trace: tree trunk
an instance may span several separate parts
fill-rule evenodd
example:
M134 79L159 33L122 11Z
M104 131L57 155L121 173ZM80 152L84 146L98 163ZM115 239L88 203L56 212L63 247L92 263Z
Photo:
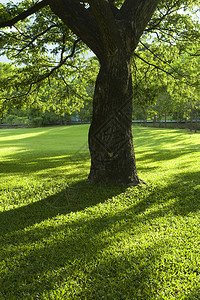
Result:
M166 128L167 120L167 112L165 112L165 123L164 127Z
M3 124L3 120L4 114L2 112L0 120L0 124Z
M89 177L89 181L94 182L99 182L119 184L129 184L136 185L141 182L137 174L135 158L133 146L132 129L132 90L131 67L131 59L122 53L109 58L108 62L100 67L100 71L96 82L93 105L93 117L89 133L89 146L91 157L91 167Z
M190 122L190 130L192 133L193 129L193 125L194 113L193 104L191 101L191 112L190 119L191 117Z
M198 115L198 111L196 107L195 112L195 133L197 133L198 124L197 121Z
M156 127L157 117L156 119L156 114L154 114L153 122L153 126Z
M188 121L187 116L186 114L185 121L185 129L189 128L188 127Z

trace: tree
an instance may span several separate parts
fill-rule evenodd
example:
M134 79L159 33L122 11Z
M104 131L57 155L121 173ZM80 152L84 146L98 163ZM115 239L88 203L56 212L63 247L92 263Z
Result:
M1 20L0 27L15 26L15 30L21 38L20 50L17 46L20 41L14 37L13 32L5 31L2 37L2 46L12 55L17 55L16 60L19 64L22 60L26 65L31 61L33 67L24 69L24 80L30 87L24 95L27 98L30 92L36 92L38 86L52 74L56 75L58 80L65 80L66 76L59 72L67 61L72 58L76 51L84 51L87 45L96 55L100 64L100 68L95 87L93 103L93 116L89 134L89 147L91 155L91 167L89 177L90 182L100 182L138 185L141 181L138 176L136 166L132 137L132 101L133 95L131 65L133 55L142 35L145 31L151 33L155 30L160 30L162 21L164 30L169 34L173 31L169 24L169 15L174 14L171 21L175 28L176 21L180 25L177 11L181 8L189 8L199 1L169 0L164 1L154 0L85 0L81 1L75 0L44 0L31 6L32 1L26 0L20 2L17 6L9 4L1 7ZM50 53L55 54L60 53L60 62L49 70L47 57L44 57L47 49L43 46L47 40L53 42L57 45ZM37 53L38 48L42 54L46 65L40 65L41 57ZM65 57L65 51L71 47L72 51ZM79 64L80 55L76 60ZM152 16L157 8L154 18ZM19 83L16 88L20 90ZM19 26L14 25L19 22Z
M0 76L1 80L7 79L12 74L13 70L12 66L9 64L0 63ZM1 97L3 93L3 90L0 89L0 124L3 123L3 118L5 113L7 113L10 107L10 105L9 101L3 101ZM4 90L4 94L6 95L7 98L8 94L7 91L5 92Z

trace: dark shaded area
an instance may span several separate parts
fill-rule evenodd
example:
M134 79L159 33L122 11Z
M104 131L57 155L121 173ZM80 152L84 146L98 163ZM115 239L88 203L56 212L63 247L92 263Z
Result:
M188 140L184 147L184 145L186 133L188 131L184 130L183 131L176 129L172 129L169 135L169 130L165 129L152 128L136 127L136 130L133 125L133 136L135 144L141 146L154 147L152 148L159 147L159 151L162 147L166 147L167 143L176 144L182 142L180 151L181 150L189 151L192 150L200 150L200 143L198 144L192 145L188 144Z
M125 191L125 187L121 186L110 186L102 185L98 184L94 185L87 183L87 181L79 181L76 183L74 183L67 187L67 188L56 194L48 197L40 201L35 202L25 206L3 212L0 212L0 222L1 234L11 233L9 232L17 231L41 222L47 219L52 218L60 214L67 214L72 212L76 212L80 211L104 201L109 198L111 198Z
M30 173L45 170L47 170L49 176L54 177L56 175L52 169L54 168L58 168L62 166L69 166L73 163L75 165L79 168L83 167L83 163L89 160L89 153L87 152L67 153L66 157L61 153L53 152L49 155L42 157L39 155L26 155L20 154L13 155L11 160L7 160L0 163L0 174L13 173L26 173L26 172ZM39 175L42 176L44 175Z
M172 121L168 120L164 121L159 121L150 120L146 121L134 121L131 123L146 127L160 128L177 129L189 129L190 127L190 130L195 128L196 125L196 130L200 130L200 122L199 120L190 122L190 120L186 122L184 121Z

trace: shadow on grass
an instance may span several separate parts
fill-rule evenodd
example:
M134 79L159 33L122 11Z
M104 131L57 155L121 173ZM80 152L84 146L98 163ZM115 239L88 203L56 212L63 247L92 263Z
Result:
M149 195L140 201L130 209L130 214L141 214L149 209L155 203L160 204L161 208L154 211L155 212L148 213L148 217L151 219L162 217L168 214L183 216L187 216L191 213L195 213L199 211L200 207L200 180L199 182L200 175L200 171L198 172L192 172L182 173L178 174L171 178L171 181L164 187L158 187L152 190ZM169 199L174 199L173 203L168 204Z
M7 160L1 162L1 168L0 173L6 174L13 173L11 174L20 173L26 173L24 172L32 173L57 168L65 166L69 166L73 163L75 164L79 164L84 162L89 161L90 155L89 157L89 152L83 151L78 151L74 153L69 152L65 155L62 153L57 152L50 153L46 156L39 155L35 155L30 151L29 155L17 154L12 155L12 158Z
M80 169L85 168L84 163L90 162L90 155L88 151L77 151L74 153L68 153L65 155L53 152L49 154L49 156L34 155L34 153L30 153L24 157L21 153L12 155L12 159L1 162L0 176L4 176L6 174L21 174L29 173L34 174L34 172L38 172L42 171L44 173L35 175L43 177L46 176L53 178L64 172L68 176L67 170L59 170L60 167L64 167L68 168L73 164L75 168ZM141 162L145 161L145 166L143 163L138 169L144 171L149 171L158 168L147 165L152 162L165 161L170 161L176 159L189 153L192 151L184 150L161 150L157 151L153 150L151 151L136 151L136 162ZM200 152L194 150L191 152ZM53 170L58 170L57 173Z
M75 183L69 189L41 201L0 214L2 239L1 244L5 267L1 277L1 296L5 299L43 299L44 292L51 299L53 289L57 291L57 298L64 299L135 299L152 299L162 288L162 282L165 277L166 262L162 261L166 251L173 242L168 235L154 238L143 245L136 241L146 235L150 228L143 226L169 214L185 216L200 209L199 194L199 180L200 172L180 174L164 187L153 189L144 186L138 194L136 190L126 191L120 187L91 186L84 182ZM121 205L120 210L105 200L118 195ZM176 283L169 288L168 294L172 297L178 297ZM123 208L123 202L130 198L130 205ZM171 279L176 280L176 274L171 273ZM185 276L191 275L193 271L189 269ZM101 208L100 203L107 207L106 211ZM151 235L155 236L156 232L155 226ZM59 287L65 291L59 295ZM169 201L172 197L176 200L172 203ZM191 290L191 297L197 292ZM156 210L150 210L157 204ZM185 185L180 188L182 181ZM134 243L138 246L129 246ZM117 251L112 251L117 246Z
M46 198L42 200L14 209L3 212L0 212L0 222L1 234L9 233L13 231L17 231L41 222L45 220L56 216L59 214L68 214L68 213L81 211L88 207L90 207L104 201L117 195L125 190L125 187L115 186L96 185L92 185L88 183L84 180L72 184L65 189L60 192Z
M191 151L186 151L188 150L183 151L177 150L160 150L158 151L145 151L145 153L142 151L137 151L136 155L140 155L141 156L137 158L136 161L146 161L151 162L164 161L176 159L189 153L191 153ZM198 150L197 152L199 152Z
M198 142L192 143L192 140L190 140L190 136L186 130L171 130L167 129L147 128L142 127L142 128L137 127L137 128L134 132L134 126L133 128L134 144L136 147L136 154L147 152L144 158L149 158L149 155L154 161L154 157L161 156L161 160L166 160L176 158L183 155L187 153L195 152L199 152L200 148L200 143ZM140 151L137 150L138 146L140 150L143 146L144 147L150 148ZM200 135L198 132L197 137ZM152 157L151 155L152 152Z

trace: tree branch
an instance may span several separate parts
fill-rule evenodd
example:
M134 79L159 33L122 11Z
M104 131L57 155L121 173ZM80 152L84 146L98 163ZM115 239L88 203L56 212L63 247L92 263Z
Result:
M32 38L32 40L22 48L20 49L16 55L16 56L20 54L21 52L32 44L33 44L34 41L39 37L43 35L49 31L51 29L55 27L59 27L56 25L52 25L50 26L45 30Z
M31 39L31 36L30 35L26 35L25 33L20 30L19 29L16 25L13 25L14 29L16 29L19 34L23 37L27 39L27 38Z
M150 66L151 66L159 70L160 70L165 73L169 75L175 79L177 78L171 73L160 67L155 64L149 62L136 53L134 53L134 55L144 62Z
M74 42L71 53L63 59L63 51L64 51L62 48L61 55L61 59L57 66L56 66L50 70L51 71L46 73L42 75L41 75L39 79L33 82L32 83L32 84L36 84L51 76L53 73L66 63L67 59L72 58L74 56L76 48L77 43L82 39L79 38Z
M151 24L151 27L147 28L148 29L144 31L148 32L152 32L150 31L157 29L161 29L158 27L163 20L170 15L174 13L179 11L180 10L180 6L179 8L176 8L176 3L171 7L167 6L167 9L166 13L161 13L163 12L159 11L162 15L161 17L154 21L156 22L155 24Z
M136 43L140 40L139 39L151 18L160 0L125 0L121 8L119 13L120 19L122 19L131 24L132 32L132 33L135 37Z
M114 4L115 1L113 0L108 0L109 4L114 16L116 16L118 14L119 10L118 9Z
M112 3L111 1L111 4L106 0L89 0L89 3L91 7L91 9L97 21L98 25L100 31L104 46L104 48L109 56L113 54L116 50L116 49L120 49L122 42L118 29L116 25L116 21L113 14L111 7Z
M27 92L26 92L22 94L18 94L17 96L13 96L9 98L4 97L0 99L11 100L28 96L30 93L34 85L39 83L48 78L57 70L66 63L67 59L68 59L74 56L76 48L77 43L82 39L79 38L74 42L71 53L63 59L63 50L62 48L61 59L57 66L56 66L50 70L50 71L43 74L36 80L31 82L29 80L29 83L27 81L27 85L29 84L29 88L28 88Z
M23 11L23 12L12 19L7 21L1 22L0 23L0 28L6 27L10 27L17 23L18 21L23 20L29 16L33 14L42 8L49 4L49 0L44 0L40 2L35 4L35 5L31 7L25 11Z
M155 24L154 23L152 27L148 28L148 32L149 31L156 29L160 24L171 12L168 10L167 11L165 14L162 14L162 17L156 20L157 21Z
M11 100L12 100L28 96L30 94L32 87L33 84L31 83L29 87L27 92L24 93L19 95L19 94L15 96L14 96L7 98L9 97L4 97L0 98L2 100L6 100L4 101Z
M103 48L101 36L96 21L94 17L90 11L90 9L85 8L81 2L86 2L88 1L68 0L50 0L50 6L52 10L76 35L80 37L83 42L100 58L103 56Z
M140 40L140 44L147 50L155 57L163 63L167 65L174 71L175 71L178 75L183 76L177 72L171 65L170 63L164 60L155 53L148 47L142 42Z
M168 71L163 68L160 67L155 64L149 62L136 53L134 53L134 55L144 62L150 66L154 67L154 68L163 72L170 76L174 79L176 80L178 79L173 73ZM185 79L185 83L189 86L195 86L195 84L190 82L185 78L187 77L191 77L186 75L185 75L178 72L169 64L166 62L162 60L160 60L164 63L168 64L169 66L175 74L177 74L179 78L180 78L180 77Z

